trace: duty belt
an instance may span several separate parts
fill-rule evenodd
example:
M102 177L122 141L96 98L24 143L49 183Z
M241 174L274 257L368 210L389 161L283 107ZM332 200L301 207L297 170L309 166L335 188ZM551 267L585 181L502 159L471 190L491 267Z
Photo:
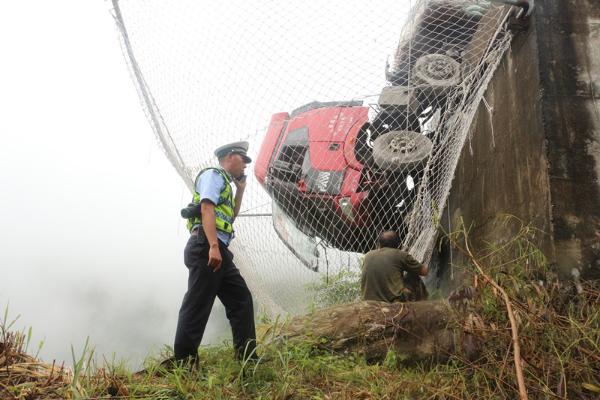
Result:
M191 236L198 236L199 232L202 227L202 225L197 225L199 226L194 227L190 233ZM232 240L235 236L235 231L232 231L231 235L230 233L230 237ZM220 239L219 241L220 243L227 247L229 246L227 245L225 245Z

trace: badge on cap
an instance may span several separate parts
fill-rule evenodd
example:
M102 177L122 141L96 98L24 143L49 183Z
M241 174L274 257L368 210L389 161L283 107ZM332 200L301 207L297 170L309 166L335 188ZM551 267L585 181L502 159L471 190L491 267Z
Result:
M247 152L250 144L246 141L240 141L228 144L227 144L216 149L214 153L217 158L220 159L224 157L229 154L234 153L241 155L245 163L250 163L252 162L251 158L247 156Z

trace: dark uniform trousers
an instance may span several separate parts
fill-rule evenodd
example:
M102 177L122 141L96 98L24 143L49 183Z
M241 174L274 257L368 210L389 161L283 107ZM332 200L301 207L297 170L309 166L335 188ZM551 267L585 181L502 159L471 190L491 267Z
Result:
M209 247L201 231L201 235L191 235L184 252L184 261L189 271L188 288L180 308L174 346L175 358L179 360L190 358L197 363L198 351L216 295L225 307L227 317L232 328L233 343L237 359L256 357L254 353L256 339L252 295L239 271L233 262L233 255L224 244L219 241L219 246L222 259L221 267L218 271L214 272L212 267L208 266L208 253Z

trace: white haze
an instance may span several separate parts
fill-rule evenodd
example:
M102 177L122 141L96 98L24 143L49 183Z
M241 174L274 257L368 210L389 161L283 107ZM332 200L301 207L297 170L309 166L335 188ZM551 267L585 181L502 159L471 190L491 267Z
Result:
M21 315L15 326L18 330L33 327L32 352L41 339L45 342L40 356L45 360L71 363L71 344L79 355L87 336L99 355L123 357L134 367L148 354L172 343L178 310L187 282L187 271L183 263L183 248L188 236L178 211L190 196L185 186L158 146L143 113L119 46L109 1L5 2L0 13L0 39L2 54L0 65L0 273L0 308L9 303L9 316ZM204 344L218 342L230 336L221 304L208 323ZM264 105L266 111L290 109L308 99L288 98L288 103ZM373 62L380 68L375 82L383 81L384 58L376 56ZM391 32L387 42L379 41L378 48L394 47L398 33ZM350 31L363 20L358 13L347 27ZM195 118L195 102L183 119ZM298 77L295 84L305 86L307 77ZM343 32L331 31L331 35L345 39ZM322 100L329 98L316 92L309 94ZM268 116L256 114L262 125ZM366 38L375 42L375 31ZM297 19L297 26L311 25ZM407 10L411 0L402 2ZM344 15L352 15L351 7Z
M186 286L187 272L182 260L182 252L187 236L178 212L189 196L182 182L159 149L142 111L120 50L108 2L57 1L11 2L3 4L0 20L2 59L0 66L0 278L0 305L2 313L9 302L9 319L20 316L14 327L20 330L32 326L33 340L29 350L35 351L38 341L45 341L40 355L44 360L71 363L70 345L79 353L88 335L97 352L110 358L113 352L136 366L150 350L155 352L164 344L172 345L178 308ZM229 333L221 308L209 322L204 343L222 341Z

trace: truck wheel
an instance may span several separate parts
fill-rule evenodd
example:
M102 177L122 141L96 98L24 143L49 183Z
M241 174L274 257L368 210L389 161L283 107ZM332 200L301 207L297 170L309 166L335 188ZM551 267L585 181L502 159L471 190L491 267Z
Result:
M426 137L419 133L411 131L392 131L378 137L373 144L373 158L376 165L381 169L389 171L398 171L424 168L432 149L432 142Z
M431 86L442 88L454 86L458 84L460 80L460 63L448 55L440 54L429 54L421 57L416 60L413 72L414 76L417 80L425 83Z

